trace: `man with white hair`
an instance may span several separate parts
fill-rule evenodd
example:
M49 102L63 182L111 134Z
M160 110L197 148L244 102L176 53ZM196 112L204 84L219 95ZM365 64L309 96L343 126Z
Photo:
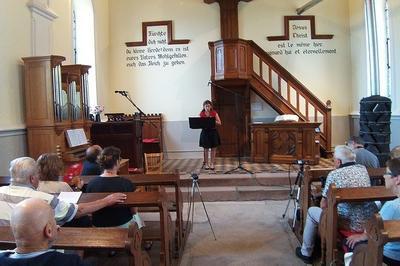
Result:
M13 210L11 216L11 226L16 244L16 249L11 251L0 252L0 265L7 266L32 265L38 265L79 266L84 265L78 255L72 254L64 254L50 249L52 243L56 240L60 229L55 220L54 216L54 212L46 201L36 198L30 198L18 203Z
M319 207L310 207L308 211L303 236L303 242L301 247L296 248L296 255L306 263L312 263L312 254L323 209L327 208L327 197L329 186L334 183L337 188L356 187L370 187L370 179L365 166L355 163L355 154L348 146L340 145L335 148L334 157L334 165L336 169L329 173L322 194L323 197ZM363 232L365 224L372 215L377 212L377 208L373 201L364 203L340 203L337 208L338 212L338 227L343 230L354 232Z
M102 199L87 203L74 204L65 202L58 199L57 196L42 192L36 190L39 183L38 166L34 159L27 157L21 157L10 162L10 167L11 185L0 187L0 225L8 225L11 217L11 211L17 203L29 198L38 198L46 201L55 212L56 223L61 225L72 220L94 212L105 207L113 205L117 203L124 202L126 198L126 194L120 193L114 193Z

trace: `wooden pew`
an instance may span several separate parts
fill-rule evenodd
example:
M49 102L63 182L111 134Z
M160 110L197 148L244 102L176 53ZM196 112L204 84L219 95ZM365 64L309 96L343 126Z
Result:
M175 220L176 228L176 237L175 235L177 251L176 252L176 256L180 256L183 252L185 236L185 232L183 228L183 216L182 212L183 208L183 202L181 188L181 183L179 173L173 174L148 174L126 175L123 177L128 179L136 185L139 186L152 186L150 185L159 186L166 186L173 187L175 191L175 209L171 210L176 212L176 222ZM89 183L95 176L82 176L80 177L84 182L85 184ZM0 183L1 185L1 178Z
M126 250L130 253L129 265L142 266L151 265L150 257L146 252L141 250L142 236L142 232L138 228L136 224L132 224L129 228L73 228L62 227L59 233L57 240L53 243L52 248L60 249L75 250L99 249ZM10 226L0 226L0 249L15 249L15 240Z
M373 218L369 222L367 228L368 240L368 244L362 247L363 250L359 252L354 252L351 266L378 266L382 265L383 261L383 248L386 243L391 242L396 242L400 241L400 220L391 220L383 221L381 216L379 214L375 214Z
M333 168L329 168L311 169L311 167L306 165L305 169L303 182L301 190L301 194L300 205L301 208L300 213L300 222L299 227L300 231L300 235L302 235L303 230L307 216L307 214L309 207L313 206L311 198L312 198L312 183L317 182L319 182L321 176L326 177L329 173L330 171L334 170Z
M361 188L338 188L332 183L328 192L327 224L326 241L326 265L330 265L336 261L338 257L337 239L338 233L338 222L337 205L344 202L351 203L358 203L370 201L374 201L381 200L385 201L394 199L397 197L391 191L382 186L369 187Z
M168 219L169 213L166 206L167 200L166 194L162 192L158 192L123 192L128 196L125 202L117 204L118 205L130 207L156 207L160 215L160 265L171 265L171 260L170 243L170 231L168 227ZM113 193L83 193L79 199L78 203L86 203L101 199Z
M309 207L313 206L312 201L312 183L321 181L321 176L326 178L330 171L335 170L332 168L327 168L311 169L310 166L306 166L305 169L304 178L301 191L300 207L301 205L300 223L299 227L300 231L300 235L302 235L302 231L304 227ZM367 168L368 173L371 179L371 182L379 181L380 185L384 185L384 180L383 176L386 171L386 168Z

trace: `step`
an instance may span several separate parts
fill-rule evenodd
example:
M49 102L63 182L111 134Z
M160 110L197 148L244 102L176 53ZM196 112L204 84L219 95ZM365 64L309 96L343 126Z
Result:
M293 184L296 179L297 173L290 172L290 183L289 180L288 173L270 173L248 174L202 174L198 175L198 182L201 187L236 186L279 186ZM183 187L192 185L192 179L191 175L181 175L181 184Z
M207 202L218 201L251 201L274 200L283 200L288 198L289 190L289 186L223 186L205 187L199 186L201 194L203 201ZM182 187L183 202L187 202L188 200L190 188L188 187ZM173 200L175 196L173 188L168 188L166 189L169 199ZM200 201L199 193L195 188L195 201Z

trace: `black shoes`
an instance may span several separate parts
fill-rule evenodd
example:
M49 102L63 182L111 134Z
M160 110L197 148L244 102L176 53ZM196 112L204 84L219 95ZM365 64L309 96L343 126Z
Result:
M297 247L295 252L297 257L301 259L304 263L308 264L312 264L313 262L312 257L306 256L301 253L301 247Z

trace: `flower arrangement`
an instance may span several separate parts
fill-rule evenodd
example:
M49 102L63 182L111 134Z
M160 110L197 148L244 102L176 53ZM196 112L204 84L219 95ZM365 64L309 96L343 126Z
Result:
M101 122L100 115L104 110L104 106L98 105L95 106L90 108L91 117L91 121L92 120L96 122Z
M99 105L95 105L97 106L91 107L91 113L97 115L98 115L104 111L104 106Z

